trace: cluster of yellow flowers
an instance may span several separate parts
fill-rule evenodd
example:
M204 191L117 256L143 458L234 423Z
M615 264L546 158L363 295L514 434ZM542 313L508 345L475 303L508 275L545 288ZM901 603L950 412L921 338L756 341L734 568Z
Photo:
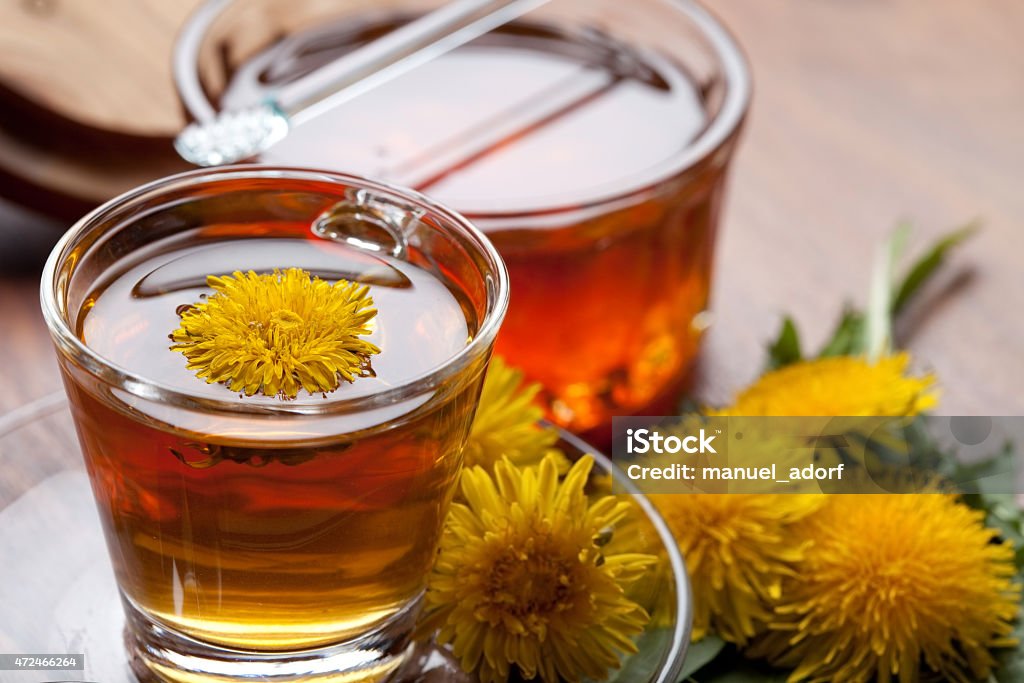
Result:
M651 496L675 534L687 562L696 601L694 640L712 633L742 648L746 654L792 670L789 680L819 682L916 681L923 666L950 681L986 680L995 665L990 649L1007 645L1019 605L1020 587L1014 584L1013 550L984 525L984 516L948 493L912 495L699 495ZM769 373L737 397L733 405L717 414L750 416L913 415L936 404L932 378L907 376L908 356L900 353L874 361L848 356L799 362Z
M686 560L695 600L693 637L696 642L712 634L739 647L747 655L790 670L790 683L917 681L923 667L951 681L985 680L996 666L991 649L1008 645L1020 601L1011 547L984 525L984 516L949 493L909 495L651 495L671 528ZM632 639L650 622L647 611L631 598L645 581L662 570L653 556L632 552L621 537L609 543L608 532L630 525L630 504L610 495L590 499L584 491L593 461L586 457L571 466L555 446L558 433L537 423L541 412L530 403L537 388L523 385L522 375L497 358L491 366L466 454L470 465L461 480L461 501L453 506L429 584L424 627L485 683L505 682L514 667L523 678L552 682L604 679L623 654L637 651ZM909 376L907 354L894 354L872 362L854 355L804 361L767 373L717 416L914 415L936 405L934 378Z

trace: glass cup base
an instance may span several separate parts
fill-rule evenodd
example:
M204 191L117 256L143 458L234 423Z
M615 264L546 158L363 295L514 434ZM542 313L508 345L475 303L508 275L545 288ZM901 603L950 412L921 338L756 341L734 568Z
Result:
M288 652L257 652L229 649L204 643L153 620L128 599L122 597L126 618L124 636L132 671L141 683L250 683L255 680L267 683L288 683L300 681L312 683L377 683L389 680L405 661L412 649L411 637L421 600L416 601L374 630L355 639L320 648Z

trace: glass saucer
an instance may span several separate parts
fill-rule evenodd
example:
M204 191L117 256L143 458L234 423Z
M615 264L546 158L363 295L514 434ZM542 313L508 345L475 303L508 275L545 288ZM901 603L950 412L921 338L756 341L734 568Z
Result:
M0 671L3 683L36 683L59 681L91 681L97 683L138 683L129 668L123 642L123 613L85 469L80 456L68 406L62 394L54 394L0 417L0 582L0 653L53 655L81 653L85 655L85 671ZM637 493L636 500L655 532L653 552L663 552L671 571L658 593L657 618L638 641L639 652L627 658L610 680L619 683L675 683L686 653L692 616L689 588L683 562L666 526L646 499ZM420 646L395 683L472 683L442 647ZM588 451L596 457L595 477L610 474L617 479L622 475L607 458L569 434L563 433L561 446L571 458ZM632 491L628 479L621 484Z

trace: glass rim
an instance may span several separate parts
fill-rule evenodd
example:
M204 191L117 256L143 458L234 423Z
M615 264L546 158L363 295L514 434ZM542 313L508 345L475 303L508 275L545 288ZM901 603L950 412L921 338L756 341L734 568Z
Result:
M43 268L40 286L40 296L43 318L61 353L68 355L99 380L146 400L164 402L174 406L245 415L280 416L327 416L392 405L435 389L474 361L492 344L507 310L509 298L509 278L504 262L489 239L462 215L419 193L399 186L339 172L292 167L245 164L194 170L165 177L134 188L100 205L73 224L54 246ZM61 284L58 276L72 250L85 238L100 229L99 222L111 213L175 191L193 189L222 182L249 179L275 179L319 182L394 195L437 218L476 247L487 262L495 286L488 289L485 312L478 330L466 345L439 365L385 390L361 396L316 404L281 401L270 404L258 404L200 396L129 370L96 352L78 337L63 314L58 299Z
M675 8L692 22L707 41L721 66L725 83L724 97L720 109L695 139L677 154L623 180L604 183L586 191L593 194L591 198L576 199L566 196L540 197L535 208L499 210L500 200L489 200L461 210L464 215L480 220L494 219L499 220L524 219L557 215L585 213L595 209L630 203L713 156L739 129L749 108L752 91L752 81L749 63L737 40L716 15L696 0L660 0ZM208 120L217 116L217 109L207 96L199 77L199 56L206 33L221 14L238 0L205 0L190 14L180 30L173 49L172 71L177 93L188 114L195 120Z

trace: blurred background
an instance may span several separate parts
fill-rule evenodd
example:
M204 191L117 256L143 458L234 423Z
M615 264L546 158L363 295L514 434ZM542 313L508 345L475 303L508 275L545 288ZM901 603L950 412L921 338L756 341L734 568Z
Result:
M1019 312L1024 300L1024 42L1024 3L1014 0L984 2L895 0L714 0L708 6L732 29L751 61L755 84L753 107L733 171L718 251L712 299L714 323L704 343L695 396L704 401L723 402L761 370L763 343L776 332L781 313L793 313L813 349L831 329L844 298L863 303L876 248L901 220L914 224L911 251L956 226L978 218L984 226L915 305L901 331L922 369L934 369L944 387L941 414L1024 414L1024 317ZM196 0L110 0L100 3L53 0L3 0L0 4L0 323L0 413L59 389L59 379L38 305L38 275L47 253L61 233L100 198L147 179L186 168L169 153L169 139L185 122L171 79L170 56L175 34Z

